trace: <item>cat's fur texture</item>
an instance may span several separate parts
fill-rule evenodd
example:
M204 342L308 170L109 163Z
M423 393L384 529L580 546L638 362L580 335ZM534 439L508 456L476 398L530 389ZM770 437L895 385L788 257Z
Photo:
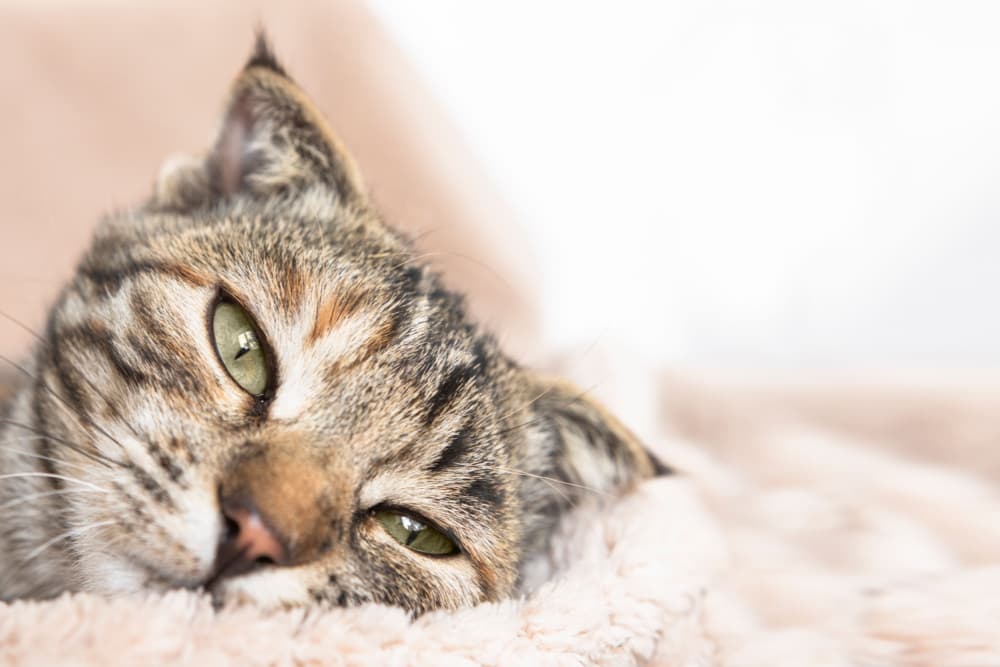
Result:
M0 598L45 597L76 590L111 594L205 585L219 602L250 601L264 605L389 603L417 612L503 598L516 589L524 562L542 547L559 516L582 493L618 491L663 469L622 425L581 392L518 367L467 317L462 301L416 258L408 241L381 221L366 192L357 168L320 116L261 40L231 91L217 141L205 157L166 166L147 204L104 219L72 282L63 291L0 421ZM265 396L255 399L236 384L220 364L210 336L210 312L222 292L252 313L271 352L274 381ZM252 499L269 525L287 544L289 559L226 578L214 576L218 546L226 529L219 498L235 490ZM454 538L461 551L445 558L415 553L393 540L371 515L379 507L401 508L426 518Z

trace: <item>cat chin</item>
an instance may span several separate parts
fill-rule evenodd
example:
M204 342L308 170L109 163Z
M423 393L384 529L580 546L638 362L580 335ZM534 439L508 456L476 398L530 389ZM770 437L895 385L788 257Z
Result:
M308 588L302 579L301 572L277 570L253 573L218 582L207 591L216 607L250 605L267 610L303 606L309 602ZM170 581L142 566L125 558L106 556L91 563L82 563L83 591L100 595L114 597L164 593L179 589L202 590L198 584Z
M75 578L81 591L110 597L156 594L182 589L203 591L211 596L216 607L249 604L266 609L278 609L305 605L311 601L309 582L315 578L318 584L326 578L305 568L269 568L211 582L211 562L204 565L199 572L190 571L183 575L169 568L167 563L156 563L141 555L84 549L84 556L77 562Z
M82 584L79 589L85 592L112 597L160 593L180 589L195 590L200 587L203 577L195 577L188 580L179 579L165 574L154 567L121 554L116 555L106 553L94 558L83 558L78 564L77 578Z

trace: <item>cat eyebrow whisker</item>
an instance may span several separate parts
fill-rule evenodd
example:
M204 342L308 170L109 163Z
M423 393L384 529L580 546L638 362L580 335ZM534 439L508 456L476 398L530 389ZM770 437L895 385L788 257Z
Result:
M409 251L405 249L400 249L377 253L372 253L364 255L365 259L378 259L397 256L405 256ZM441 226L421 231L415 235L409 237L409 242L414 245L425 238L441 230ZM405 262L399 266L405 265Z
M23 567L31 562L32 560L54 544L68 538L77 536L85 532L116 523L114 520L106 520L71 529L64 532L48 540L37 547L27 554L18 566Z
M499 471L510 474L518 474L527 477L537 478L544 482L551 490L557 494L570 506L575 506L575 503L571 497L556 484L554 479L543 476L530 474L523 471L518 471L499 468Z
M498 421L504 421L518 413L526 409L541 399L553 390L553 387L548 387L533 398L523 405L499 417ZM501 430L498 435L508 432L506 430Z
M445 227L439 226L437 227L431 227L423 230L419 232L414 235L409 237L410 244L415 244L431 235L441 231Z
M613 497L612 494L607 493L598 489L584 485L555 478L531 473L521 470L502 467L498 466L496 469L502 472L513 474L517 474L551 483L558 484L587 491L605 497ZM563 496L568 500L567 496Z
M499 418L499 421L503 421L512 416L526 409L553 391L554 387L548 387L521 407L515 409ZM540 417L517 425L496 431L496 435L503 435L531 425L543 422L546 417ZM571 404L583 398L598 386L595 384L580 392L565 401L566 404Z
M24 473L12 473L0 475L0 480L27 478L44 478L57 479L68 482L76 483L102 493L111 493L110 490L82 480L69 476L51 473L35 472L28 472Z
M505 428L495 432L495 435L500 436L517 431L517 430L539 424L545 423L549 418L545 416L540 416L510 427Z
M421 260L430 258L446 254L444 251L435 251L433 252L428 252L408 257L399 263L389 268L392 270L398 269ZM405 252L395 253L398 254L405 254Z
M0 315L32 336L40 342L45 343L44 338L39 333L23 322L6 312L7 311L0 310Z
M394 270L421 260L444 256L454 257L465 261L475 265L483 269L506 288L512 292L516 292L515 288L495 269L483 261L474 257L453 251L440 250L418 254L408 258L397 265L390 267ZM383 252L382 256L386 256Z

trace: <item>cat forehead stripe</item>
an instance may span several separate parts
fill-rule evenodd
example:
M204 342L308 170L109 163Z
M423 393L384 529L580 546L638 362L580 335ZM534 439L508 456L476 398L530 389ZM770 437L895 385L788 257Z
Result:
M336 292L317 304L315 322L306 343L314 344L333 330L337 325L357 311L361 306L367 294L359 289L344 289Z
M189 266L179 262L175 263L156 261L133 261L120 266L105 267L89 266L83 268L79 271L78 276L91 282L102 289L105 294L112 294L118 291L126 280L145 274L158 274L168 276L188 283L194 286L204 287L213 283L210 279Z
M460 429L449 439L448 443L428 469L432 472L441 472L456 466L461 463L466 456L473 449L473 444L469 439L474 436L470 425L465 425Z

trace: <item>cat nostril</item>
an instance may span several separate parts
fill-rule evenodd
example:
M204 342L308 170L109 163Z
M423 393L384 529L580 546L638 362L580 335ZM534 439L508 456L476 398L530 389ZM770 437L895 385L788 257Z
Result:
M238 522L228 516L224 516L224 531L223 542L226 543L230 542L236 539L239 533L239 526Z
M245 502L237 503L222 501L222 510L224 525L216 557L215 576L234 576L247 572L256 566L285 564L288 559L288 550L277 532L273 530L253 505Z

